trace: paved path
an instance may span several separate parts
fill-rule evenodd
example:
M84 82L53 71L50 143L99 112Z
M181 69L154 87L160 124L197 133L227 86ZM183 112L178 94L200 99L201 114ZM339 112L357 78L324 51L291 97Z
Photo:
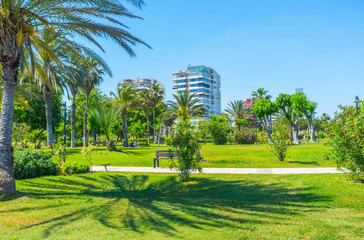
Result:
M203 173L220 174L309 174L330 173L342 173L335 168L203 168L202 171ZM144 167L126 167L108 166L107 169L108 171L117 172L137 172L160 173L175 173L176 171L169 168L165 168L161 167L162 168ZM94 166L92 171L105 171L105 166Z

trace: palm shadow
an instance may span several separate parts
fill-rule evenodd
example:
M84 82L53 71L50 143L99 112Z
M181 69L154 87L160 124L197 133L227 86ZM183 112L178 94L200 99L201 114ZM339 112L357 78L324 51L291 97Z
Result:
M76 178L58 177L48 178L46 183L41 183L34 181L28 181L23 184L29 187L36 187L42 190L36 191L23 192L19 195L40 199L92 199L93 197L106 199L108 203L98 204L89 204L78 209L36 224L31 224L21 229L45 226L44 237L48 237L53 232L59 228L90 216L107 228L118 230L126 229L140 233L152 230L162 233L168 236L178 237L177 225L197 229L208 227L214 227L219 228L223 227L240 228L245 223L268 224L266 218L277 220L285 219L289 217L310 212L322 211L324 201L331 201L331 197L310 193L311 188L291 188L278 184L264 184L258 181L239 180L233 181L216 180L212 178L202 177L196 177L188 184L177 181L176 177L165 177L162 181L150 183L148 175L136 175L128 176L117 174L104 174L97 177L85 176L80 176ZM46 207L51 208L60 207L60 204ZM38 209L28 208L23 211L30 211Z

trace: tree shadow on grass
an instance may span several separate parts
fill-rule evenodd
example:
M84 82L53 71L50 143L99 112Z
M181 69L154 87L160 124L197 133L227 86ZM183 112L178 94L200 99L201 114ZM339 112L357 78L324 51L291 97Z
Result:
M53 177L41 182L36 180L23 182L24 187L32 191L19 193L20 195L38 199L64 199L62 204L67 200L80 201L80 206L42 222L26 226L22 230L39 226L44 226L44 237L48 237L53 232L62 227L85 218L91 218L108 228L118 230L130 230L140 233L148 231L156 231L169 236L178 236L176 225L196 229L202 229L208 227L248 228L252 224L268 224L272 222L283 224L282 220L298 215L322 210L322 202L332 200L327 196L310 193L311 188L295 188L284 186L278 183L266 184L259 181L238 180L234 181L226 181L205 177L194 177L190 183L177 182L176 177L169 177L160 175L163 180L150 181L149 176L140 174L129 176L118 174L105 174L94 176L81 176L71 178L63 177ZM38 210L35 208L28 208L23 211ZM45 208L58 207L53 205Z

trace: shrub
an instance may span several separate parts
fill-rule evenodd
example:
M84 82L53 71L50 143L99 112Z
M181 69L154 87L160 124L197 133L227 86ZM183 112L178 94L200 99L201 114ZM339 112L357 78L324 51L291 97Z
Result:
M86 164L81 164L76 162L72 163L68 162L64 164L65 171L66 173L77 174L86 173L90 171L90 166Z
M257 142L257 136L254 130L254 129L247 128L243 128L241 131L236 133L236 142L239 144L253 144Z
M60 170L56 163L52 162L52 153L48 152L37 151L33 150L27 149L16 148L14 152L14 175L15 179L22 179L39 177L49 175L57 175Z
M81 152L85 159L87 159L89 162L90 167L89 168L90 174L92 175L93 158L92 155L94 151L95 150L97 149L96 146L90 145L87 147L83 147L81 148Z
M212 138L214 144L217 145L224 145L227 143L229 134L231 130L231 129L228 122L225 117L221 116L217 116L213 115L206 123L206 127Z
M188 181L190 176L191 172L196 170L201 172L201 167L200 162L202 161L202 157L200 153L200 144L198 143L199 135L198 133L188 120L183 120L183 118L180 118L178 123L174 127L172 135L172 150L177 153L177 162L173 161L173 157L171 154L171 168L176 167L178 171L181 181Z
M82 147L83 145L83 141L75 141L75 147ZM67 143L66 144L68 147L71 146L71 141L69 140L65 142ZM62 142L63 142L63 138L61 138L57 141Z
M341 111L339 113L335 113L335 118L330 122L325 125L325 131L329 139L327 143L330 149L328 152L328 158L336 162L339 169L345 169L349 170L353 178L358 178L363 177L364 169L364 126L363 122L364 116L364 104L361 103L357 112L355 108L351 107L339 107Z
M59 143L55 145L55 153L54 151L55 158L57 162L60 169L61 174L66 174L65 167L66 160L68 153L65 145L64 145L59 142Z
M284 161L284 160L286 156L289 144L289 127L284 122L280 121L276 121L273 128L272 141L271 145L270 143L270 148L272 153L277 156L277 157L280 161Z

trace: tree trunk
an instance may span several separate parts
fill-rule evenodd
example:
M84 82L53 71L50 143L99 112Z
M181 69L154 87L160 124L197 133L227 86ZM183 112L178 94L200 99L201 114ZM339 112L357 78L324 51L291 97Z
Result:
M88 114L87 116L88 107L89 93L86 92L86 99L84 115L84 127L83 131L84 135L83 145L84 147L88 147L88 143L87 130L87 120Z
M312 143L316 143L315 133L314 128L313 122L311 118L307 118L308 122L308 125L310 137L310 142Z
M146 113L147 123L147 142L149 146L150 143L150 129L149 114L148 110L145 106L141 107L143 108L145 115Z
M45 103L46 122L47 128L47 146L53 146L53 131L52 112L52 102L53 96L52 89L45 83L44 82L43 88L43 92Z
M262 123L265 130L266 130L267 136L267 137L269 144L272 144L273 142L271 137L272 131L272 122L270 117L265 116L263 120L262 118Z
M19 62L11 64L3 64L3 96L0 119L0 193L4 194L7 193L15 193L16 191L13 169L14 160L13 153L12 140L12 136L14 108L14 104L15 88L17 84L18 76L18 72Z
M128 147L128 138L127 134L128 132L127 119L127 115L122 113L123 128L124 142L124 147Z
M292 125L293 129L293 140L294 144L300 144L299 135L298 136L299 131L298 124L296 123L294 123L293 127Z
M153 139L154 145L156 143L155 128L154 124L155 126L155 107L153 106L152 110L153 108Z
M74 148L75 146L75 132L76 114L76 100L77 90L74 88L72 87L70 88L71 92L72 96L73 96L71 108L71 117L70 121L71 133L71 147Z
M96 133L93 129L92 131L93 143L93 145L96 145L97 141L96 137Z

